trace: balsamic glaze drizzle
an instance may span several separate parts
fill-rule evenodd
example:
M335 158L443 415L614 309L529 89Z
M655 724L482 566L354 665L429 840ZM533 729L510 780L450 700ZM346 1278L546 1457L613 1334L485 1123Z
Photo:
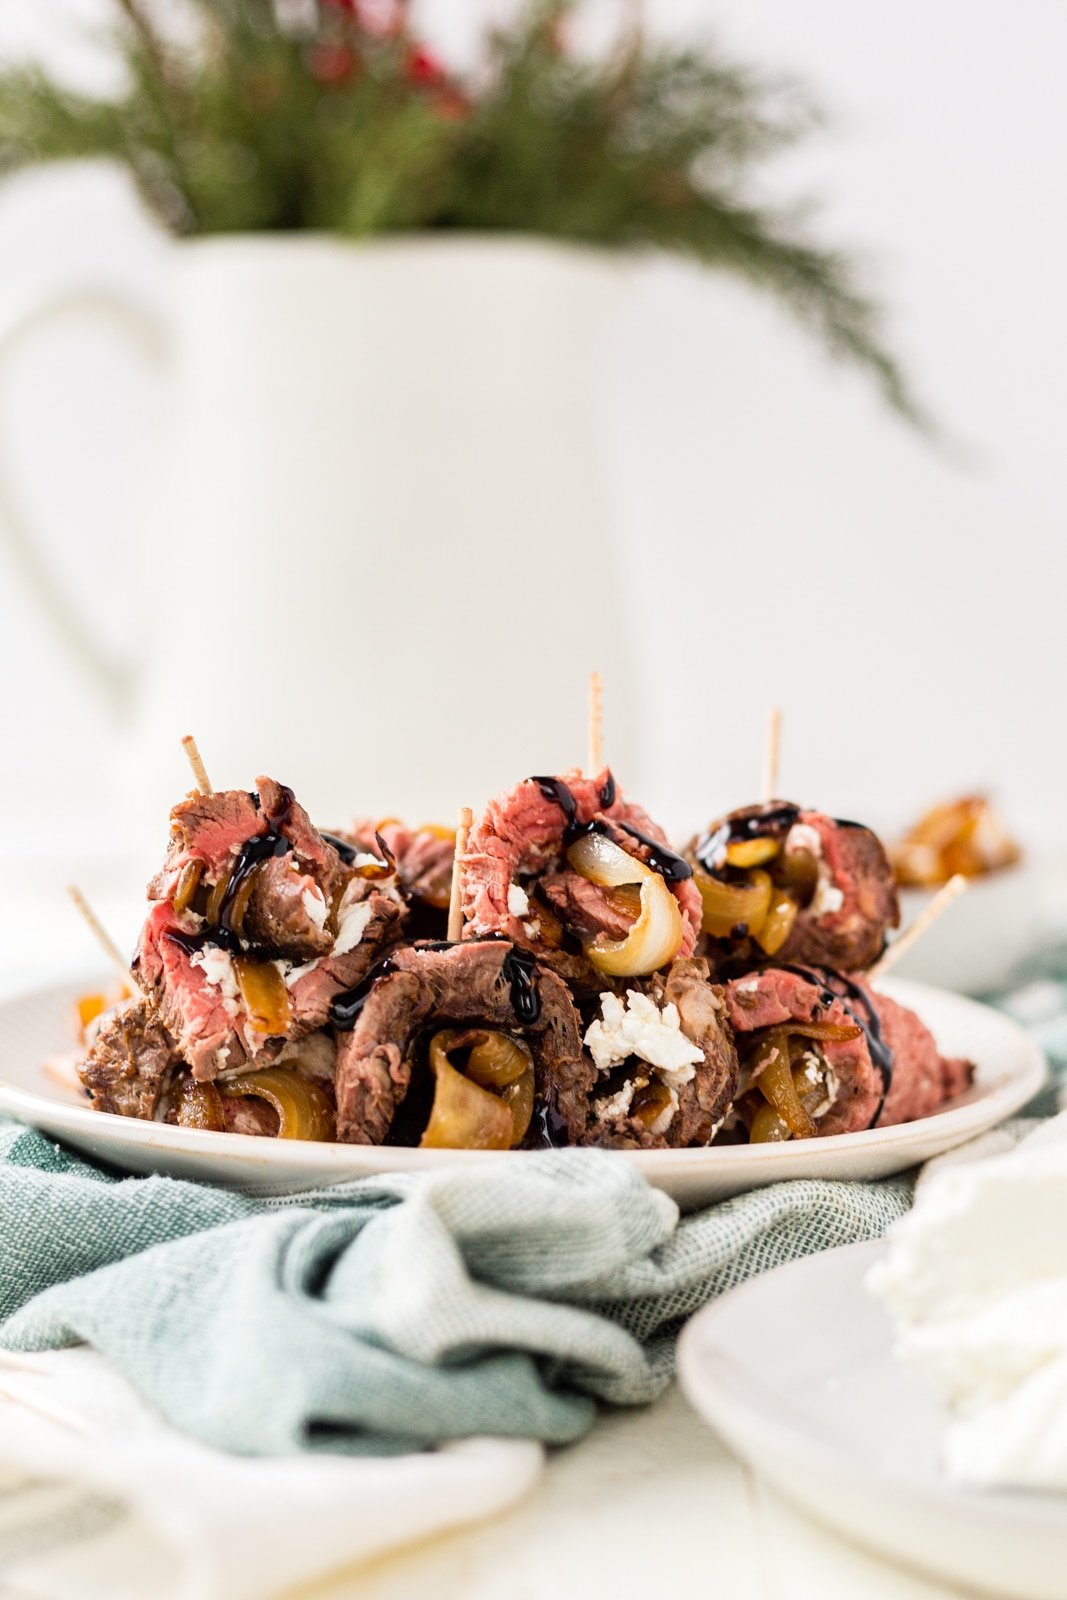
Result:
M882 1095L869 1126L875 1125L881 1112L891 1085L893 1070L893 1053L883 1038L880 1019L870 998L861 987L844 974L830 969L816 969L776 961L760 970L781 970L791 972L819 989L821 1002L828 1007L838 1001L864 1034L870 1058L882 1080Z
M241 955L246 953L244 945L229 929L220 926L193 933L175 929L167 930L164 936L168 941L178 946L191 955L197 954L209 946L217 947L232 955Z
M230 930L230 916L235 898L242 884L259 864L268 859L285 855L292 850L291 842L271 823L264 834L257 835L245 841L240 850L219 913L219 924L223 929Z
M613 773L608 769L607 776L598 796L602 810L607 811L614 805L617 793L616 783Z
M645 846L649 852L649 866L655 871L668 883L680 882L692 877L692 867L688 861L628 822L622 821L617 825Z
M711 833L706 833L696 847L696 858L710 876L720 876L725 864L725 850L730 843L783 835L794 825L800 813L799 805L777 802L767 806L753 807L730 815Z
M352 865L358 852L355 846L330 833L319 829L322 839L335 850L345 865Z
M396 969L392 957L386 956L371 966L359 983L335 996L329 1007L328 1020L339 1032L349 1032L354 1028L376 982Z
M514 944L504 959L501 970L510 985L511 1002L517 1021L528 1026L537 1022L541 1013L541 1001L536 978L536 961L532 953Z
M519 1023L527 1027L537 1022L541 1013L541 1001L537 983L537 962L532 953L519 946L511 945L501 964L501 973L509 985L512 1008ZM329 1021L339 1032L348 1032L354 1028L376 982L396 970L394 961L389 955L371 967L358 984L336 996L330 1005ZM441 952L483 941L458 941L441 940L421 942L414 947L418 951ZM486 935L486 940L506 942L501 935Z

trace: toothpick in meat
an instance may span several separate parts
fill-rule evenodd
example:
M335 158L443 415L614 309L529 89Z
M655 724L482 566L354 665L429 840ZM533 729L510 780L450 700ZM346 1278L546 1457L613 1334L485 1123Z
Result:
M762 801L768 803L775 798L778 785L778 772L782 714L780 708L774 707L769 713L764 751L762 783Z
M201 794L209 796L215 792L209 779L195 739L192 735L186 735L181 742L192 769L197 786Z
M898 963L903 956L969 887L969 880L961 874L955 874L938 892L910 926L893 942L865 976L866 982L873 982L882 978Z
M603 767L602 710L602 679L599 672L591 672L589 677L588 700L588 727L586 772L589 777L597 776Z
M89 927L97 941L120 977L123 984L131 993L145 998L143 989L130 970L128 962L124 959L118 947L96 916L83 894L77 886L71 885L68 889L69 896Z
M457 825L447 932L447 937L450 942L457 942L461 939L463 918L462 913L462 861L466 852L468 837L473 821L473 814L470 808L464 807L460 811Z

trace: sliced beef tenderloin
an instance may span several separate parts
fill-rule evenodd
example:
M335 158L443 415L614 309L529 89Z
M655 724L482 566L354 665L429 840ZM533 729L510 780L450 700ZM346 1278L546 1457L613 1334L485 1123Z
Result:
M95 1109L129 1117L152 1120L171 1073L182 1065L172 1040L154 1008L144 1000L135 1000L118 1007L103 1019L84 1061L79 1067L79 1075Z
M662 1022L679 1031L693 1048L690 1060L681 1068L664 1072L635 1054L621 1061L602 1078L592 1100L590 1120L584 1142L616 1148L676 1148L708 1145L730 1109L738 1083L738 1059L727 1017L723 990L709 982L708 966L705 960L690 958L674 962L665 979L648 984L646 997L631 989L626 1000L628 1008L652 1000ZM601 1004L618 1012L619 997L604 995ZM596 1023L586 1035L587 1042L596 1037Z
M818 1136L870 1128L882 1107L892 1074L892 1057L881 1036L881 1027L874 1005L859 987L835 975L812 969L800 971L775 966L726 983L726 1006L743 1068L739 1097L750 1112L763 1103L758 1084L748 1075L756 1043L769 1030L789 1030L790 1024L824 1024L852 1032L852 1037L805 1041L814 1063L821 1063L821 1079L812 1081L811 1114Z
M595 937L601 935L610 940L624 940L634 924L635 904L623 901L617 890L615 898L610 897L610 893L572 870L548 874L538 882L537 899L543 900L565 927L581 936Z
M336 847L322 837L288 788L265 776L258 778L259 792L227 791L205 796L195 793L175 807L171 816L171 841L165 866L149 886L150 899L174 901L180 913L212 914L226 930L272 954L300 962L328 952L333 940L332 920L338 902L353 873Z
M899 924L899 907L890 864L881 842L870 829L786 802L776 801L740 809L714 823L689 845L686 853L695 866L704 898L703 926L712 960L727 970L772 959L847 972L865 970L884 949L887 931ZM724 925L715 884L742 890L769 879L774 892L762 901L765 917L752 926L739 909L735 926ZM726 909L726 924L735 913Z
M562 980L506 941L471 941L444 948L429 945L400 947L392 952L382 972L352 1006L354 1024L339 1044L336 1079L339 1139L346 1142L376 1144L385 1140L409 1088L420 1042L431 1029L456 1024L479 1026L522 1038L533 1054L537 1094L545 1126L556 1143L578 1142L585 1126L594 1070L582 1047L577 1012Z
M572 770L553 777L531 778L492 799L470 833L463 864L463 908L465 929L474 937L498 934L529 948L573 985L595 993L604 983L582 953L580 939L598 935L624 939L637 920L639 899L632 896L629 907L618 891L583 880L579 889L566 850L585 832L600 831L627 854L661 872L680 912L681 938L676 956L691 955L700 931L701 901L687 865L671 852L664 833L641 808L623 800L608 769L594 779Z
M827 1135L895 1124L926 1116L970 1085L974 1071L970 1062L942 1057L932 1034L919 1017L891 999L844 975L823 969L787 969L771 967L758 974L737 979L727 984L727 1001L743 1064L752 1057L744 1039L769 1028L788 1030L790 1021L854 1025L860 1030L853 1040L811 1040L810 1051L828 1070L813 1069L811 1098L821 1103L813 1109L817 1135Z
M890 1087L876 1125L881 1127L913 1121L931 1114L949 1100L964 1092L973 1082L974 1066L969 1060L942 1057L931 1032L916 1014L879 992L866 990L878 1013L884 1041L894 1057Z

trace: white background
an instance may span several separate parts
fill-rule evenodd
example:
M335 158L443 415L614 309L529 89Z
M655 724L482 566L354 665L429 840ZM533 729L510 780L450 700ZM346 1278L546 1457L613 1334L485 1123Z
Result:
M1065 414L1063 154L1067 131L1061 67L1067 53L1067 11L1054 0L1023 0L1011 8L958 0L877 7L841 0L659 0L650 21L677 34L711 30L752 60L806 77L832 115L832 127L771 175L781 192L821 197L824 237L859 250L890 310L890 338L959 449L934 448L890 416L862 378L838 369L773 305L737 284L667 261L644 267L623 321L604 398L622 560L641 603L642 627L634 639L655 758L629 787L678 825L752 795L767 705L786 706L783 788L838 812L891 818L974 784L995 786L1022 829L1054 838L1062 828L1066 765L1062 724L1065 540L1060 440ZM0 397L0 459L47 532L49 549L116 652L123 648L122 566L137 467L151 435L151 385L101 334L55 334L9 372ZM55 647L7 556L0 548L0 747L5 751L2 852L28 857L59 836L80 851L122 852L112 780L118 733ZM168 246L140 214L122 178L102 168L66 169L17 178L0 188L0 296L85 268L161 295ZM104 0L7 0L0 14L0 53L37 48L77 75L96 70L78 26L105 14ZM437 0L422 9L435 35L453 51L465 48L473 6ZM161 601L158 626L180 633L181 581Z

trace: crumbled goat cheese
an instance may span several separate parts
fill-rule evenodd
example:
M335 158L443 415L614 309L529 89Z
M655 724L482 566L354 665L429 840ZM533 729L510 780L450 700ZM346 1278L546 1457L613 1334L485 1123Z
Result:
M795 823L790 829L784 843L784 851L789 854L803 852L812 855L818 863L818 873L816 885L812 898L806 910L811 917L820 918L840 911L844 902L843 891L837 886L823 857L821 843L818 833L810 824Z
M372 915L372 907L370 899L346 905L343 900L339 912L337 937L330 953L332 957L337 957L350 951L359 945Z
M200 968L204 973L206 982L220 992L224 1008L231 1017L237 1017L239 1009L238 1001L240 992L232 959L229 953L215 946L208 945L190 958L190 965Z
M636 1088L635 1082L631 1079L626 1081L616 1093L596 1100L594 1107L597 1118L604 1121L626 1115L629 1111Z
M508 886L507 903L509 913L516 918L521 918L529 912L529 897L519 884L513 883Z
M972 1486L1067 1490L1067 1229L1067 1116L1059 1116L1008 1154L946 1166L921 1183L913 1210L889 1230L887 1254L868 1272L867 1287L889 1308L896 1325L895 1354L934 1385L950 1408L943 1455L949 1477Z
M747 993L756 992L759 987L759 978L752 978L741 982L737 983L735 987L737 993Z
M383 864L383 858L375 854L368 852L358 852L350 863L353 868L358 869L373 866L381 867Z
M601 1018L591 1024L585 1035L585 1042L599 1071L605 1073L634 1054L680 1085L693 1078L695 1065L703 1059L703 1051L682 1032L677 1007L672 1003L660 1009L649 996L629 989L625 1002L611 992L601 994Z
M805 1051L803 1056L804 1068L804 1076L809 1088L804 1091L805 1096L817 1089L822 1091L822 1097L814 1107L808 1105L809 1114L814 1118L819 1118L825 1115L835 1103L839 1089L838 1080L827 1061L813 1051Z
M305 888L301 897L304 909L309 919L320 932L324 928L328 912L327 903L319 888Z
M527 938L531 939L535 939L539 937L541 933L541 921L537 917L523 923L523 928Z

